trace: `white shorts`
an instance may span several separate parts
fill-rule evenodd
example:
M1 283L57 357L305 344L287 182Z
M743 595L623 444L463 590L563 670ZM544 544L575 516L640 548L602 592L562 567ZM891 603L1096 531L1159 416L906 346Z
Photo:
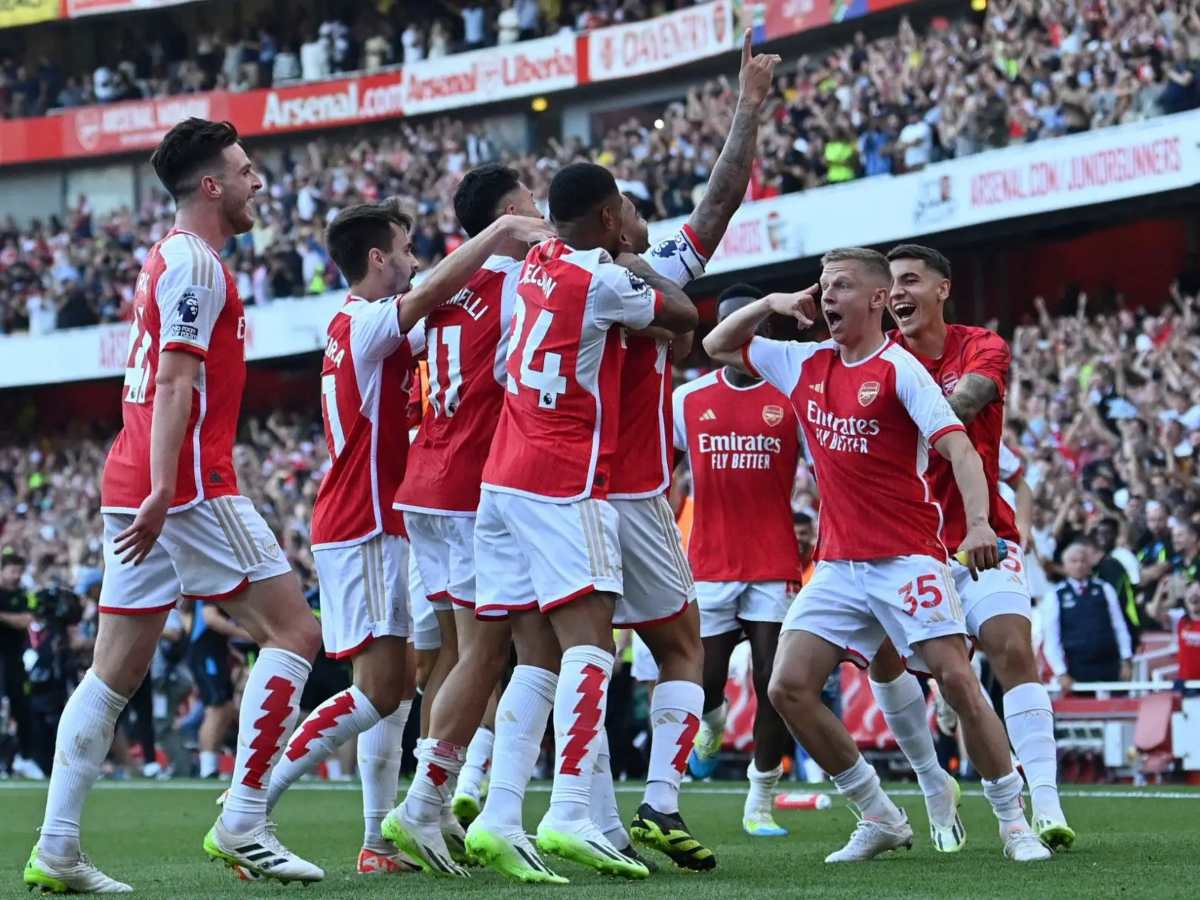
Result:
M622 594L622 564L618 534L618 514L607 501L591 499L570 503L554 503L487 489L483 490L475 527L475 556L477 572L477 615L484 616L493 613L539 608L543 612L596 591Z
M384 636L408 637L411 629L409 614L407 580L409 564L408 542L398 535L380 534L360 544L314 550L313 554L319 581L322 635L326 655L335 659L352 657L375 639Z
M432 604L427 597L417 564L417 555L410 545L408 578L410 609L413 626L411 640L416 651L432 651L440 649L441 643L440 627Z
M910 669L926 673L928 669L915 646L926 640L951 635L966 635L964 612L948 565L934 558L919 554L872 561L819 561L809 582L804 586L789 610L783 625L784 630L803 630L846 650L846 659L865 669L885 638L889 638Z
M697 597L689 563L681 547L682 539L669 504L663 495L650 498L608 501L618 515L618 534L621 551L624 593L616 605L613 624L617 627L637 627L656 624L680 616Z
M701 637L706 638L741 630L741 621L782 623L792 602L796 598L795 582L781 581L764 582L697 582L696 587L699 605Z
M475 608L474 516L451 516L405 511L404 521L428 600L439 610L449 609L451 603L469 609Z
M659 668L649 648L636 632L633 635L633 660L631 668L632 677L638 682L657 682L659 675Z
M293 571L273 532L248 498L236 494L203 501L188 509L168 515L162 531L147 557L139 565L123 564L114 552L114 539L134 521L133 514L103 513L104 528L103 551L105 567L98 609L103 613L132 615L162 612L173 607L178 597L212 602L236 598L248 585Z
M995 616L1009 614L1018 615L1032 621L1032 604L1023 554L1020 546L1013 542L1007 542L1008 554L999 567L979 572L977 581L972 580L968 568L952 559L950 565L963 606L968 633L977 638L984 622Z

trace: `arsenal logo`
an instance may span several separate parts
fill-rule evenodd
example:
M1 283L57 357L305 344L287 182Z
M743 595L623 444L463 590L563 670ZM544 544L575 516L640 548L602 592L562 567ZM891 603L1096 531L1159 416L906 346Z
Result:
M868 381L861 385L858 392L858 400L861 406L866 407L872 404L878 396L880 389L880 384L875 381Z
M768 426L775 427L782 423L784 416L784 412L783 408L777 405L765 405L762 410L762 417L764 421Z

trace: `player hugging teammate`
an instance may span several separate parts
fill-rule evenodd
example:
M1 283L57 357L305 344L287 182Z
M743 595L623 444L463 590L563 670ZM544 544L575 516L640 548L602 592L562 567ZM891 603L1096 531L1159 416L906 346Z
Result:
M912 841L912 830L838 720L819 701L827 675L844 659L871 666L873 690L925 793L934 847L950 853L963 845L957 785L936 763L915 668L931 673L958 715L1010 858L1035 861L1074 840L1057 799L1052 713L1029 653L1029 601L1015 525L996 488L1007 348L993 333L943 323L950 264L926 247L827 253L817 287L764 297L746 285L726 296L704 349L724 367L671 397L671 358L688 350L698 313L682 287L700 275L746 191L760 116L778 56L752 56L746 32L736 113L704 198L679 233L651 249L645 223L602 166L569 164L550 183L548 224L513 170L486 165L464 176L454 206L468 240L413 288L412 222L391 202L347 207L329 225L326 244L351 289L329 324L319 394L331 464L317 496L311 534L320 583L321 635L274 535L238 489L231 453L245 377L243 304L217 250L251 227L259 180L231 125L191 119L170 130L151 161L179 208L174 229L151 250L138 281L119 434L102 478L106 568L94 665L63 710L42 832L23 874L27 885L53 891L129 892L81 853L79 816L112 740L115 719L146 673L167 613L179 596L220 605L262 649L244 692L233 781L202 847L247 880L320 881L324 871L285 848L266 817L289 786L357 735L365 827L357 871L465 877L468 858L522 882L565 883L540 856L548 853L613 875L645 879L655 867L631 842L657 850L682 869L711 870L718 860L682 819L678 790L690 751L697 771L713 760L725 726L722 687L732 645L749 637L760 703L743 825L751 836L781 836L770 807L789 728L860 813L858 829L829 862L864 860ZM658 665L646 793L627 832L618 815L604 724L616 627L636 629ZM800 567L786 501L802 444L820 479L823 504L815 573L793 602ZM409 640L441 647L412 788L395 808L402 736L413 698ZM966 634L978 639L1005 683L1008 730L1033 792L1035 832L1025 819L1004 731L969 668ZM465 834L451 810L457 782L514 646L518 661L497 706L490 793L478 808L486 740L458 809L475 817ZM321 637L328 655L352 660L353 682L298 723L299 700ZM667 501L673 451L668 436L694 467L697 519L690 566ZM744 537L714 484L771 497L761 508L778 560L741 549ZM551 805L530 842L522 820L525 794L549 720L555 741ZM820 343L769 340L759 329L771 312L811 324L819 306L833 339ZM406 409L417 355L428 358L430 399L411 450ZM883 334L885 305L901 333Z

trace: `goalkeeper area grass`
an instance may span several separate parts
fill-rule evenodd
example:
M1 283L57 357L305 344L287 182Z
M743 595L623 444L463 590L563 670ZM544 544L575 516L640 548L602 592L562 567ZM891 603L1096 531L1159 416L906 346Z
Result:
M308 888L237 881L227 867L207 861L200 844L218 812L214 802L224 783L180 781L176 782L101 782L89 799L84 818L84 850L110 876L132 884L139 898L270 898L285 890L313 898L475 897L524 898L542 892L586 900L617 895L688 900L773 897L867 900L874 898L1080 898L1194 898L1200 895L1200 788L1065 788L1063 805L1079 837L1074 849L1041 863L1019 865L1003 859L995 821L977 785L966 785L962 812L968 833L967 847L956 855L939 855L930 846L923 803L913 784L890 785L894 798L908 810L915 834L913 850L894 852L868 864L824 865L824 856L844 843L854 827L854 816L836 794L830 811L778 811L777 820L792 832L786 838L750 838L741 831L742 788L734 783L690 784L683 788L682 811L693 832L715 850L719 866L710 874L684 873L650 851L662 869L645 882L616 881L555 859L547 862L572 881L569 886L523 886L488 870L473 869L469 881L437 879L427 875L359 876L353 871L363 832L358 784L299 784L283 798L276 811L280 837L290 848L326 869L326 881ZM41 820L46 787L23 782L0 782L0 897L26 896L20 875ZM526 827L532 832L549 801L548 784L532 786L526 807ZM618 797L627 822L640 799L640 789L623 784Z

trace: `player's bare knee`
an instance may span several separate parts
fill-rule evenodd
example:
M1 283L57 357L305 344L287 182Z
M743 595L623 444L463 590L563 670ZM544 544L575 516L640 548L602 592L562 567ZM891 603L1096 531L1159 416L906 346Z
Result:
M464 665L482 681L496 681L502 676L509 658L509 646L492 640L474 640L460 654L460 662Z
M1037 668L1030 641L1022 635L1005 633L999 646L988 650L988 659L1002 686L1007 690L1021 684L1039 681Z
M299 616L294 622L288 624L285 633L277 638L277 643L282 647L310 661L315 659L322 646L321 630L317 620L310 615Z
M811 685L798 673L792 673L776 668L769 680L767 688L767 696L772 706L782 714L787 710L801 709L813 703L819 703L820 686Z
M968 664L964 661L961 665L956 663L945 667L941 672L935 673L939 687L948 703L960 716L969 718L976 712L976 708L983 702L978 680Z
M906 671L904 663L894 651L890 653L878 653L872 660L869 666L869 678L878 683L890 683L901 677Z

